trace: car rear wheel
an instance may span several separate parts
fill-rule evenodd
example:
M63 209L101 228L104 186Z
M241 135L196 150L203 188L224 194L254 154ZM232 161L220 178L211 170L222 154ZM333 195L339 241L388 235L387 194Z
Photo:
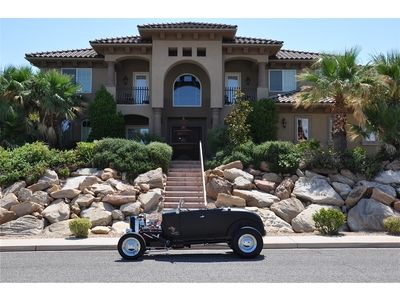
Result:
M262 250L263 244L263 240L261 234L255 229L251 227L243 227L236 232L233 237L231 244L233 251L239 256L245 258L253 258L259 255Z
M142 236L136 233L127 233L120 238L118 244L118 251L121 256L125 259L130 260L134 260L142 256L146 250L146 246L145 241Z

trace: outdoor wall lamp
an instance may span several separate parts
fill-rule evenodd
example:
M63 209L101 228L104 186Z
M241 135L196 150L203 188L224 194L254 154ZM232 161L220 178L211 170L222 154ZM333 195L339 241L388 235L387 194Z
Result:
M128 77L125 75L122 79L123 82L125 86L128 84Z
M287 124L287 122L285 118L282 118L282 122L281 120L282 126L284 128L286 128Z
M249 86L251 81L250 77L246 77L245 82L247 86Z

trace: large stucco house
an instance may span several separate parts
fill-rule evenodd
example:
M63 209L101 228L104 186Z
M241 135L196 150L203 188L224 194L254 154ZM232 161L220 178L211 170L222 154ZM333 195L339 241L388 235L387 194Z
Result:
M326 100L308 109L294 107L294 94L301 86L295 76L304 68L309 66L319 57L318 53L289 50L283 49L283 41L260 38L240 37L236 35L237 26L233 25L189 22L152 24L138 26L139 35L97 39L90 41L91 48L85 49L55 51L26 54L26 59L40 69L59 69L62 73L71 75L81 87L81 92L89 101L94 98L95 93L103 84L115 98L118 110L125 116L126 137L130 138L138 132L148 132L164 137L176 152L197 152L199 139L206 143L208 130L222 125L225 116L230 112L235 101L235 92L239 89L254 101L273 96L279 109L278 139L296 142L303 138L317 138L323 146L332 143L331 135L332 117L330 112L331 100ZM73 123L70 132L70 138L74 141L85 140L90 130L90 122L83 116ZM359 141L350 142L350 146L361 144L372 150L377 145L372 139L368 141Z

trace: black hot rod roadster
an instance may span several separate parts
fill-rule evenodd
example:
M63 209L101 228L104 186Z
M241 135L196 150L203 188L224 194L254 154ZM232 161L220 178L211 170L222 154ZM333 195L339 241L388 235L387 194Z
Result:
M209 209L189 210L181 208L182 204L180 202L176 210L167 211L162 214L162 220L160 224L153 223L146 219L144 215L135 216L130 218L130 227L124 235L120 239L118 243L118 251L123 258L129 260L133 260L142 256L146 250L159 249L174 249L188 247L195 244L227 243L234 252L241 257L246 258L253 258L259 255L263 246L263 241L262 237L266 234L261 218L255 213L244 209L234 208L223 208Z

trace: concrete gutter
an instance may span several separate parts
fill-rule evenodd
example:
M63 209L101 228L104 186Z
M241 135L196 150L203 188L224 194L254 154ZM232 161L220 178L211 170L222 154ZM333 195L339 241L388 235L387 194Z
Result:
M312 235L306 236L299 236L289 235L287 236L267 236L263 238L264 242L263 249L304 249L317 248L321 249L326 248L400 248L400 236L380 235L346 236L330 237ZM65 238L53 238L49 239L0 239L0 252L19 251L69 251L90 250L94 251L105 250L117 250L116 246L119 238L89 238L85 239ZM191 249L228 249L227 245L223 244L218 244L214 245L194 245Z

